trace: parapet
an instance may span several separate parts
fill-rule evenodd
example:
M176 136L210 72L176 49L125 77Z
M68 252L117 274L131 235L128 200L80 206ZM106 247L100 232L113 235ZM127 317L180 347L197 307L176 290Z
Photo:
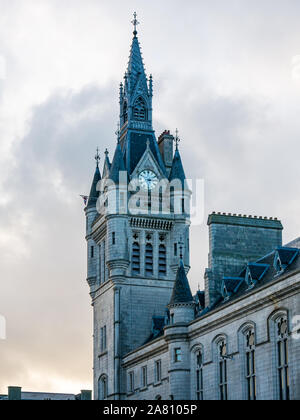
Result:
M250 215L250 216L240 214L222 213L218 213L214 212L208 216L208 226L213 224L232 225L260 228L269 229L274 229L283 230L283 225L279 219L270 217L254 216Z

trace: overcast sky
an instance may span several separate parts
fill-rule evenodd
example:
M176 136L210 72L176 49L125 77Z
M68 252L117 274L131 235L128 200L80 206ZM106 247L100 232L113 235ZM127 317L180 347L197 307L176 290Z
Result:
M86 277L85 221L80 194L88 193L94 170L93 156L98 145L103 153L107 146L113 154L118 116L118 86L126 68L132 36L132 14L136 9L141 24L138 29L146 70L154 76L154 124L157 134L166 129L179 129L182 140L180 147L188 178L205 178L205 217L213 210L217 211L277 217L283 221L285 243L300 235L299 167L300 99L300 0L158 0L112 0L0 0L0 313L7 319L7 340L0 342L0 393L5 393L8 385L21 385L25 390L75 392L92 387L92 317ZM207 263L208 243L206 223L192 229L192 269L189 277L194 292L203 283L203 274Z

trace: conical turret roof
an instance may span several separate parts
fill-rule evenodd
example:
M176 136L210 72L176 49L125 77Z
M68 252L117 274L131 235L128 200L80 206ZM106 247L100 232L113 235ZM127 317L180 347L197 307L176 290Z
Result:
M170 305L182 304L187 303L193 303L193 298L189 284L186 274L185 269L183 262L181 260L180 265L177 274L170 303Z
M174 156L171 170L169 179L171 183L174 180L180 180L183 186L186 179L185 173L184 171L182 162L179 150L177 148L174 155Z
M91 188L88 202L87 207L92 207L96 206L97 201L99 197L99 191L97 191L97 185L100 180L101 180L101 176L98 164L97 165L96 170L94 176Z
M119 184L119 173L122 172L126 171L125 165L121 148L119 141L118 143L115 152L112 164L111 165L109 177L115 184Z

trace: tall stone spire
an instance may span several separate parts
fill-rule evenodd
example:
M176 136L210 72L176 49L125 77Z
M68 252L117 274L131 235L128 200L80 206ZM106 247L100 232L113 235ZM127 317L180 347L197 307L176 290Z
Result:
M134 29L128 64L124 78L124 82L120 86L119 99L120 97L120 143L126 169L130 177L142 157L147 147L148 138L150 142L150 148L162 172L167 176L166 169L159 150L152 124L153 79L151 75L149 81L146 74L139 42L137 35L137 27L138 23L136 14L135 12L133 23Z
M152 98L153 82L152 78L148 81L146 74L136 28L138 24L136 13L135 12L133 23L134 27L133 38L131 46L128 64L124 79L124 84L121 84L120 89L120 118L121 136L123 132L122 128L127 124L126 128L137 128L141 126L145 129L152 129ZM141 124L135 124L135 120L143 123Z
M144 86L142 87L146 88L145 93L149 93L147 84L147 80L143 61L139 43L138 38L134 36L131 47L127 71L128 79L130 83L130 90L134 89L138 81L141 80Z

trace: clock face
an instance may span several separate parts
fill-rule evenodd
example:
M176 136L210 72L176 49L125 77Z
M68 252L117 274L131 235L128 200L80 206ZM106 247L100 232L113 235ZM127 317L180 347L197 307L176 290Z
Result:
M139 174L139 182L141 186L144 190L153 190L156 186L158 182L158 179L154 172L153 172L149 170L145 170Z

